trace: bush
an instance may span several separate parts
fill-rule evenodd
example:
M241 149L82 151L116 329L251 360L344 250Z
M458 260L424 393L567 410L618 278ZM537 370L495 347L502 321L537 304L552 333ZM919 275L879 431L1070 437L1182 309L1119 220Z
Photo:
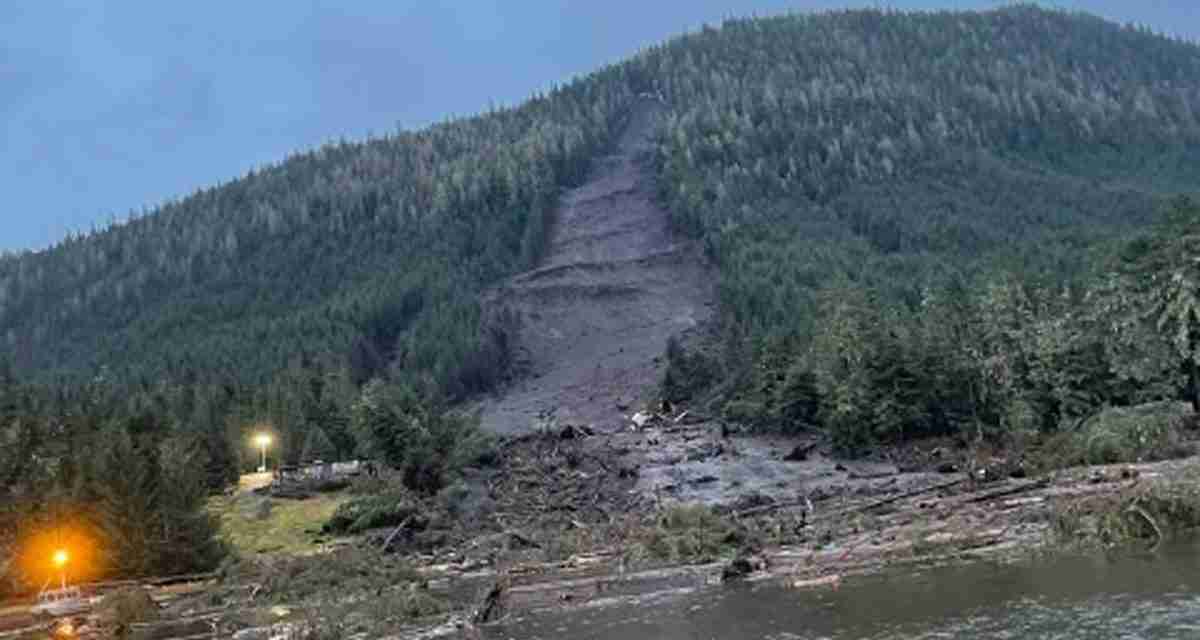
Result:
M363 475L353 478L348 488L348 492L353 495L375 495L385 493L393 487L395 481L390 470L384 470L375 475Z
M1051 469L1082 465L1153 461L1186 456L1192 453L1183 436L1191 414L1190 407L1186 403L1163 402L1124 408L1110 408L1087 420L1074 429L1063 432L1054 437L1042 447L1042 467Z
M1173 535L1189 533L1200 527L1200 491L1197 487L1195 473L1183 479L1169 482L1158 482L1116 494L1104 495L1080 502L1065 502L1056 507L1051 517L1052 529L1060 542L1075 544L1110 546L1126 545L1140 541L1148 541L1156 544Z
M132 625L157 620L160 612L158 606L149 595L146 590L139 587L129 587L117 591L105 596L98 608L99 616L106 626L111 628L114 636L120 638L128 637L132 632Z
M762 402L740 398L735 398L725 403L722 410L722 414L724 419L737 424L756 425L760 423L768 412L766 404Z
M371 496L357 497L339 506L332 517L322 528L322 533L333 534L357 534L373 529L397 526L419 513L418 509L406 495L393 492Z
M672 402L686 402L710 387L720 376L720 369L717 362L700 351L688 352L676 337L672 336L668 340L666 350L666 369L661 386L662 399Z
M660 560L675 562L697 562L710 561L734 551L739 538L735 524L703 505L677 505L666 510L659 518L657 523L643 532L640 544L647 554Z

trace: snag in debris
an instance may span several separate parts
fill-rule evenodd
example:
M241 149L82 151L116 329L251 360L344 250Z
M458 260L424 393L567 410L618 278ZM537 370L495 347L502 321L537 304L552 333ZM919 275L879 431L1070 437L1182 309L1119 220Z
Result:
M792 581L789 586L793 588L809 588L827 586L832 587L835 591L840 585L841 578L839 574L832 574L832 575L809 579L804 579Z
M405 528L410 524L414 516L410 515L396 527L389 535L381 546L381 550L386 553L390 550L390 546L396 536Z
M484 624L498 619L503 615L504 605L510 583L510 579L507 574L499 577L484 597L482 602L472 617L472 622L476 624Z
M1154 548L1157 548L1164 538L1163 532L1154 518L1137 504L1132 504L1127 508L1126 513L1137 515L1141 517L1146 523L1148 523L1155 533L1156 537Z
M542 548L540 544L524 535L516 531L509 530L507 533L511 540L517 544L519 548Z

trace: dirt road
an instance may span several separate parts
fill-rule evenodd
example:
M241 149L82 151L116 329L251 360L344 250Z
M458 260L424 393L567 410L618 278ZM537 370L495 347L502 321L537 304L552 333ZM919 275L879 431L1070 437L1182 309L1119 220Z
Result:
M662 355L668 338L697 326L711 316L715 295L714 281L694 243L672 233L667 212L655 204L651 173L645 159L662 106L649 98L637 104L612 154L598 158L585 184L565 194L553 227L548 252L539 268L514 277L488 294L489 302L504 304L518 312L522 321L517 343L519 377L512 385L481 403L483 427L494 432L511 434L527 431L552 414L561 423L584 423L605 431L620 425L638 402L650 394L663 373Z

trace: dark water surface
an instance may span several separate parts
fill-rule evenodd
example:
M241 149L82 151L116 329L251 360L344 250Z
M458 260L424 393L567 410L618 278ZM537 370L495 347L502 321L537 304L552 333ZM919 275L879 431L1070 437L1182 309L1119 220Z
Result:
M1168 545L1157 551L1103 556L1072 556L1022 561L1016 564L981 564L847 579L838 590L793 590L776 583L712 588L662 598L643 607L614 607L579 610L514 622L487 634L494 638L581 638L613 640L686 639L748 640L753 639L803 640L823 638L914 639L968 638L1001 639L1047 638L1078 639L1200 638L1200 541Z

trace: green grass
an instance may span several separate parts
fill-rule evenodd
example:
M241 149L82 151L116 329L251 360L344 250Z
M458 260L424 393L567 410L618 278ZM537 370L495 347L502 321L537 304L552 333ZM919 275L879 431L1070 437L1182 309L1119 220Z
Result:
M232 497L218 497L210 501L209 508L220 520L220 536L240 557L261 553L279 555L307 555L320 551L320 546L313 541L323 525L342 504L350 500L351 496L340 494L319 494L304 500L271 500L271 512L266 518L258 519L246 508L248 500L261 499L251 494L242 494Z

